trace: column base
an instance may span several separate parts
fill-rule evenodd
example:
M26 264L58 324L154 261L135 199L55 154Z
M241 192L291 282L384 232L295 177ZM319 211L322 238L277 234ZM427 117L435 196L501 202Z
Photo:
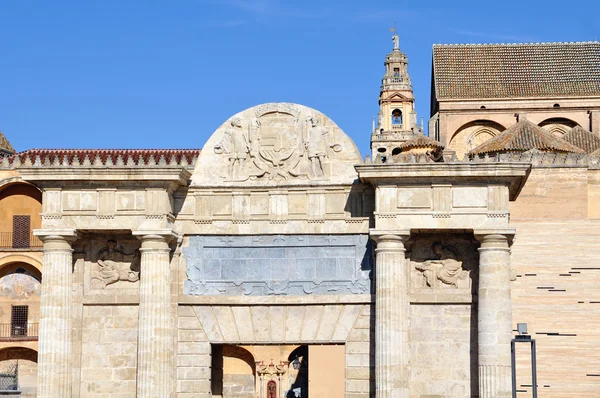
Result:
M480 398L508 398L512 397L511 374L511 367L502 365L479 365L479 394Z

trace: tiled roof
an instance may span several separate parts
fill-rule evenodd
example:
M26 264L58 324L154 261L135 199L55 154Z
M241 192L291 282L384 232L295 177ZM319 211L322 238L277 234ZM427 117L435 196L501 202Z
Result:
M508 128L497 136L487 141L470 151L470 154L474 155L512 151L527 151L533 149L544 151L548 151L572 153L584 153L583 150L559 138L553 136L545 131L540 127L531 122L526 119L522 120Z
M492 44L433 45L433 66L434 80L437 99L459 99L574 96L600 96L600 42L579 42L573 43Z
M416 134L414 138L403 143L399 147L403 150L407 150L413 148L445 148L441 143L422 134Z
M0 152L10 153L14 153L15 151L14 149L6 137L0 131Z
M595 151L600 148L600 138L598 135L591 132L585 129L580 126L576 126L567 133L562 137L562 139L582 149L587 153L591 153Z
M200 149L137 149L133 150L113 149L32 149L15 154L10 157L11 162L18 159L21 163L25 163L28 159L33 162L38 158L42 165L83 165L88 162L95 166L117 165L136 166L168 165L189 166L193 165L200 153Z

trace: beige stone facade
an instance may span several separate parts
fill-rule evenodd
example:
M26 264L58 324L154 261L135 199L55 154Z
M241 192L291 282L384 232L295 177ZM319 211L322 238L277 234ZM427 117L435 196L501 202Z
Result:
M474 108L476 100L434 98L432 125L440 142L425 138L416 122L407 61L394 34L394 48L387 58L380 99L381 116L371 137L373 154L363 161L354 143L334 122L317 110L291 103L265 103L237 113L220 125L201 150L31 150L1 158L0 218L27 215L43 249L27 248L6 247L0 252L1 278L27 271L39 280L32 294L13 281L0 300L3 319L13 330L0 347L0 365L19 360L22 396L54 397L355 398L498 398L511 396L511 343L518 323L526 323L538 344L538 390L541 397L597 397L600 363L597 356L599 287L596 244L600 235L599 158L589 153L541 150L524 139L517 150L497 150L480 157L468 152L516 124L515 112L534 124L534 134L558 134L565 118L595 134L596 98L486 99L486 108ZM39 341L15 341L14 321L4 317L8 307L28 302L32 322L40 322ZM520 348L517 354L517 389L530 392L528 353ZM393 120L395 109L401 110L402 120ZM560 109L543 107L560 101Z
M42 225L40 217L42 194L38 188L22 180L17 171L4 169L0 173L0 350L0 371L3 375L1 389L12 389L19 385L22 397L35 397L37 384L37 362L42 274L42 251L41 243L31 232ZM0 153L14 151L0 132Z

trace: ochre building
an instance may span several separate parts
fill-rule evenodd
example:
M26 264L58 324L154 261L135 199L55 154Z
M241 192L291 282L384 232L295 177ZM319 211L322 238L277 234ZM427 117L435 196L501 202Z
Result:
M16 153L3 136L0 163L0 287L0 363L9 375L23 372L16 383L24 395L43 397L358 398L511 398L511 344L519 323L528 323L528 334L537 341L537 388L539 397L597 397L600 390L600 268L597 263L600 244L600 43L464 45L433 46L432 108L428 137L417 119L407 59L394 35L379 95L380 112L371 132L372 153L363 159L353 141L330 119L315 109L292 103L265 103L237 113L223 123L200 150L32 150ZM518 344L516 360L518 397L532 395L528 344Z

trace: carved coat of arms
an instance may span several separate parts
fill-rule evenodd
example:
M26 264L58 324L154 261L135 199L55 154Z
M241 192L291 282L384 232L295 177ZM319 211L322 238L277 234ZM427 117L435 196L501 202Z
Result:
M242 181L265 178L269 180L286 180L294 178L304 178L312 180L328 179L328 166L331 153L341 151L341 145L335 142L331 130L323 125L320 116L302 113L300 109L292 104L274 103L255 107L255 117L243 119L236 117L232 118L224 130L221 141L214 148L215 153L224 155L228 160L228 166L224 178L230 181Z

